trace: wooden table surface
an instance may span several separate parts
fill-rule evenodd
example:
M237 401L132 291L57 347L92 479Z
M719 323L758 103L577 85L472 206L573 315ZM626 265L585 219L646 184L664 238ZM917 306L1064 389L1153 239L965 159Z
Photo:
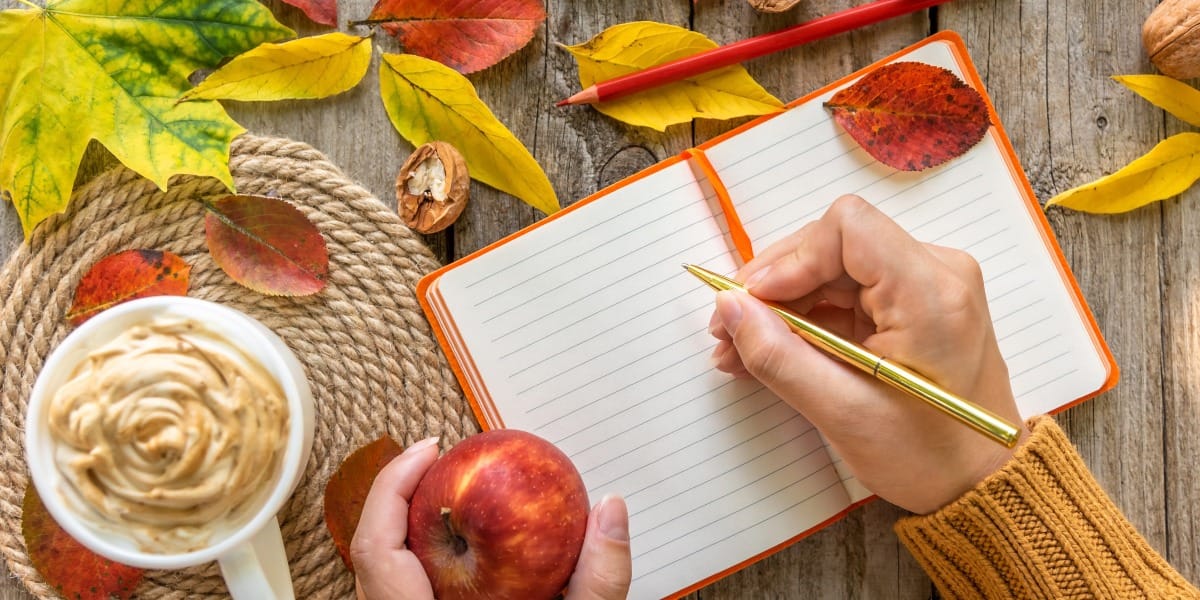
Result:
M1120 216L1093 216L1052 209L1048 218L1122 370L1117 389L1063 413L1059 419L1100 482L1141 533L1190 581L1200 580L1200 396L1200 281L1200 190ZM962 0L749 63L749 72L778 98L790 100L941 29L961 33L1037 194L1043 202L1056 193L1114 171L1184 126L1113 82L1110 75L1153 72L1140 41L1140 27L1156 0ZM578 44L612 24L650 19L691 28L723 44L773 30L856 4L862 0L812 0L783 15L758 15L742 0L548 0L548 19L529 46L496 66L470 77L493 112L529 147L547 173L564 205L731 128L736 122L698 121L659 132L626 126L585 107L555 109L554 102L579 89L575 63L557 44ZM777 554L692 595L697 598L930 598L933 587L890 530L901 511L879 500ZM252 132L290 137L314 145L386 203L394 204L393 180L411 147L390 127L378 96L378 53L400 51L396 41L378 33L374 61L365 81L348 94L320 101L228 105L232 115ZM427 239L444 262L455 259L537 220L539 213L518 201L475 182L470 204L451 232ZM6 258L21 241L20 226L11 205L0 206L0 258ZM284 23L305 34L320 33L295 10L272 0L269 4ZM340 20L365 19L374 1L340 1ZM81 169L82 182L112 162L93 151ZM29 597L14 578L0 578L0 599Z

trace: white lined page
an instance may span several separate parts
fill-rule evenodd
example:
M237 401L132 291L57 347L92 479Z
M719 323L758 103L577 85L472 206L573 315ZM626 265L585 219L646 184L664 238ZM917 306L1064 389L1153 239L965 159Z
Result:
M837 196L854 192L875 205L921 241L966 250L980 263L998 343L1009 369L1012 388L1023 418L1048 412L1100 388L1108 376L1106 365L1094 346L1087 324L1078 316L1073 299L1032 217L1025 208L1021 189L1009 175L996 131L990 130L982 142L962 156L933 169L917 173L900 172L874 161L831 117L821 104L835 93L835 89L770 121L771 127L758 127L754 136L736 136L705 151L725 184L757 252L822 215ZM907 58L941 66L963 76L943 41L923 47ZM852 499L857 500L870 495L835 458Z
M680 268L683 262L699 262L728 272L736 268L725 225L706 182L699 183L688 164L680 163L620 189L446 273L437 282L437 292L469 345L478 376L497 403L506 426L536 432L566 452L581 472L593 503L608 491L622 494L629 505L634 566L633 599L665 596L779 544L843 511L850 502L830 457L815 430L799 414L755 382L733 380L713 369L709 359L715 340L707 331L714 293Z
M763 552L828 519L869 494L828 451L812 425L760 386L715 372L708 359L715 341L706 331L714 294L680 269L685 261L728 274L738 265L710 188L685 164L675 164L621 188L444 273L435 285L435 310L442 320L452 315L461 340L450 340L461 359L470 347L468 383L480 394L484 383L506 426L535 432L561 447L580 469L594 503L607 491L623 493L629 503L634 561L633 599L668 595ZM858 192L922 240L965 249L982 263L993 321L1023 414L1042 413L1102 387L1107 371L1008 170L994 132L964 156L924 173L901 173L872 161L829 117L818 98L710 148L706 153L725 183L757 250L817 218L838 195ZM958 70L943 42L919 48L912 58Z

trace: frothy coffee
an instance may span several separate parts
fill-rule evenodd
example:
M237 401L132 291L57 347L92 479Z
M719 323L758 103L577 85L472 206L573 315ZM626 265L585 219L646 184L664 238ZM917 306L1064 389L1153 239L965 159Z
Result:
M81 518L99 529L118 532L132 539L142 551L158 553L190 552L208 545L215 531L235 529L251 518L278 475L287 440L289 424L287 401L280 385L260 363L196 321L176 318L136 326L87 356L54 395L48 412L50 434L55 443L55 462L70 487L63 493Z

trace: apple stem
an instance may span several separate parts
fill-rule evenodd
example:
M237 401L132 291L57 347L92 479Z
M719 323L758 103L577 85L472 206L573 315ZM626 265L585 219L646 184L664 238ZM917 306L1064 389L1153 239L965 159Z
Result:
M448 507L442 507L440 511L441 516L448 535L454 541L454 550L457 555L461 555L467 552L468 547L466 541L462 536L457 533L450 520L451 509Z

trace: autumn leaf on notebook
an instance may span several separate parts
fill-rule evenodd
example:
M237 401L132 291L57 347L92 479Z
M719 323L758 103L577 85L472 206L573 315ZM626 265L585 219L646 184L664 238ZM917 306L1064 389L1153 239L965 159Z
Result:
M899 170L918 171L933 167L962 155L978 143L991 125L986 105L978 92L949 70L924 63L905 61L879 67L833 96L825 105L832 113L835 120L874 158Z

